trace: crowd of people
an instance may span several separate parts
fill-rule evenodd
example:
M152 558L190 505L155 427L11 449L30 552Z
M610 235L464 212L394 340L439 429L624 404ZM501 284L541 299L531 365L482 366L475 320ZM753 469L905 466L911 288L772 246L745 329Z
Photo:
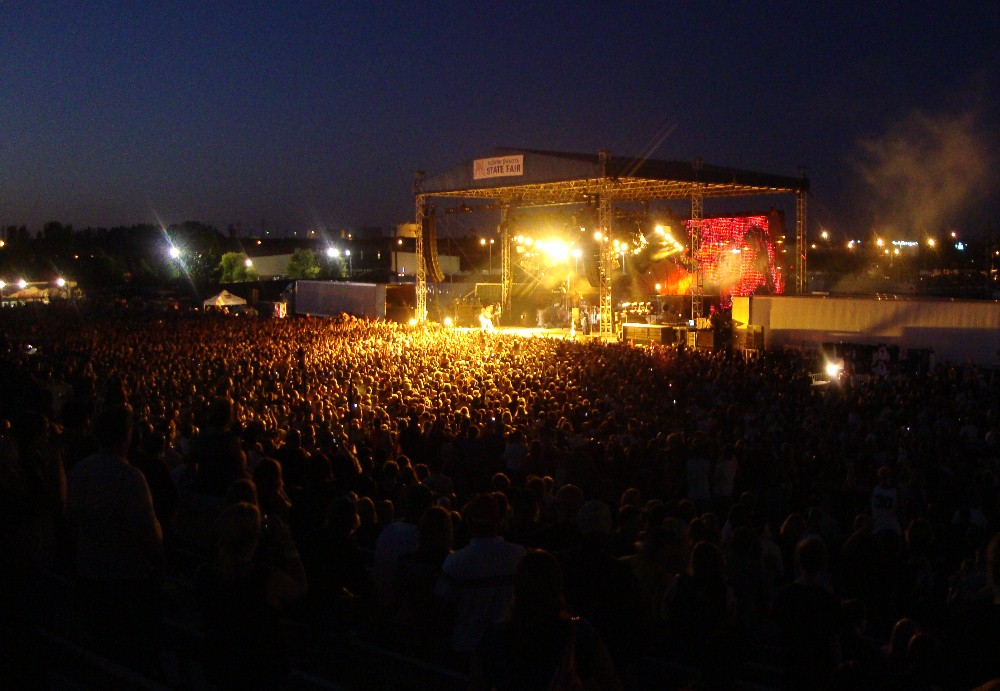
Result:
M156 678L159 662L164 578L187 577L197 597L206 678L218 688L280 687L301 654L282 633L289 618L318 631L356 630L387 647L468 672L475 688L530 689L589 680L602 689L632 685L650 659L670 660L704 688L726 688L752 658L780 666L786 688L968 688L1000 677L1000 549L997 544L1000 461L1000 377L974 366L938 364L929 371L858 377L818 388L810 376L814 363L806 352L695 352L684 348L543 338L356 319L273 319L89 309L82 304L9 310L0 321L0 534L4 576L2 624L7 660L0 676L29 686L40 672L29 649L41 604L33 598L39 572L71 576L97 652Z

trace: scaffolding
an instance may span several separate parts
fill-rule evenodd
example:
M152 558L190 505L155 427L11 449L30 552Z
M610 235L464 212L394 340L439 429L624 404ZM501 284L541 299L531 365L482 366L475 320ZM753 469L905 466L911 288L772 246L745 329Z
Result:
M420 323L427 320L427 274L424 259L424 238L423 227L426 215L427 205L427 198L418 194L416 200L415 223L417 227L415 235L415 243L416 265L415 270L416 290L416 298L415 317ZM418 184L421 176L418 172L417 179Z
M594 155L515 149L497 149L489 155L519 158L522 163L515 173L479 176L475 173L477 158L429 178L418 172L414 185L416 222L423 229L430 198L475 199L491 200L484 208L500 210L498 229L501 245L501 301L505 312L510 310L514 276L510 229L511 209L560 205L596 206L599 241L599 326L602 336L614 333L612 280L618 257L610 242L611 220L617 203L638 202L646 205L653 200L691 200L690 256L694 264L695 277L691 289L692 318L702 317L704 272L695 258L700 246L705 198L796 194L796 292L804 292L806 280L806 195L810 184L804 174L796 178L704 165L699 158L690 162L672 162L611 156L606 150ZM426 320L427 270L425 251L433 251L433 247L425 247L423 233L418 233L416 245L417 319Z
M502 314L510 314L511 306L511 290L513 283L513 274L510 237L508 220L509 206L505 204L500 207L499 233L501 244L501 300Z
M799 190L796 194L796 249L797 255L795 283L797 293L802 294L806 292L807 286L807 249L806 226L806 193Z

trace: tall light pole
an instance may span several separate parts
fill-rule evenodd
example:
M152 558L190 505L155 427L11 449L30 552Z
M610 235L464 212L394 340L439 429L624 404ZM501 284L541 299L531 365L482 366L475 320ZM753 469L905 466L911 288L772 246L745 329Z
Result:
M348 260L348 276L352 275L352 267L351 252L349 249L344 251L344 253Z

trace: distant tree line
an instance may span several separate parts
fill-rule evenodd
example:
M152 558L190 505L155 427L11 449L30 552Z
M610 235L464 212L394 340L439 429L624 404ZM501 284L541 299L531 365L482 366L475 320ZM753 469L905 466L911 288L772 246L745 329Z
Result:
M228 237L212 226L196 221L189 221L164 227L148 224L76 230L72 226L53 221L45 224L41 232L33 235L26 226L9 225L2 229L0 255L0 277L9 282L21 278L31 281L50 281L60 277L75 281L85 290L108 289L125 285L140 288L174 287L183 292L198 292L216 284L258 280L257 272L244 251L232 251L236 242L231 231ZM289 278L341 278L345 275L343 259L322 256L310 249L297 249L292 256L288 268Z

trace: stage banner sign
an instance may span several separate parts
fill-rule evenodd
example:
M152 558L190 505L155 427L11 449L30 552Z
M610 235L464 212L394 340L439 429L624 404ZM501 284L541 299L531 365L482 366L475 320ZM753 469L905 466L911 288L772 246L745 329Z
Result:
M523 155L511 155L473 160L474 167L473 171L475 180L500 177L515 176L520 176L524 175Z

